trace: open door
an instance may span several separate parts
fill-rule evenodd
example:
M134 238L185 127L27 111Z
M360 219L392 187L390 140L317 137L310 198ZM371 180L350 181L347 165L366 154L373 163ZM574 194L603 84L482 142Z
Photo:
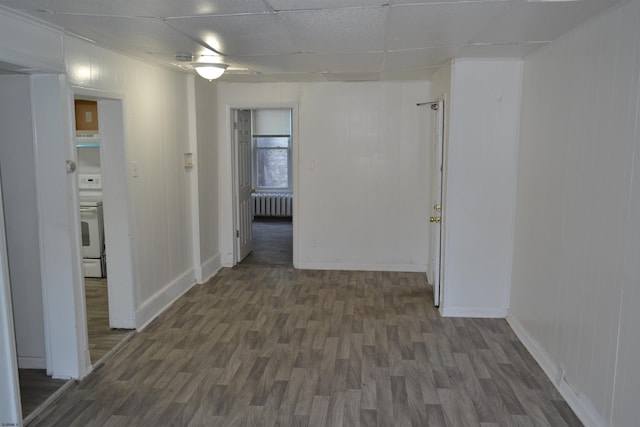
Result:
M251 110L234 110L234 128L237 178L238 209L236 222L237 262L241 262L252 250L252 208L251 203L252 183L251 160L252 153L251 148Z
M431 214L430 219L431 229L430 250L431 258L429 263L428 278L429 282L433 285L434 303L436 307L440 307L441 295L441 264L442 242L442 217L443 163L444 129L444 101L440 100L430 105L436 119L432 121L431 132L431 139L432 143L431 152L432 166L431 171Z

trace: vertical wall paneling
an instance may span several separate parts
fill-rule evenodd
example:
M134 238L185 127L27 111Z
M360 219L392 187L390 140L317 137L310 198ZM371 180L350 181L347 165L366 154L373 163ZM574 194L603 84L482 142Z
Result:
M218 191L218 170L217 165L218 155L217 133L218 129L217 116L217 85L201 78L194 78L195 92L196 133L197 145L196 168L198 180L199 237L200 243L200 258L199 263L202 274L202 280L208 280L221 266L219 247L219 214Z
M99 91L124 94L123 101L125 152L123 157L128 163L128 181L130 200L132 259L135 264L133 296L136 315L135 325L142 326L195 282L193 224L191 200L191 173L184 168L184 153L190 150L188 108L189 102L186 89L187 74L163 69L129 58L69 36L65 36L65 58L68 75L73 85ZM216 213L204 212L215 217Z
M640 2L627 2L585 23L525 60L513 270L509 320L550 376L557 379L559 387L586 425L635 426L640 418L637 397L640 393L640 337L638 304L640 300L640 267L637 261L640 248L640 193L637 186L640 94L638 79L640 71Z
M522 63L518 60L456 60L452 67L449 136L446 167L445 215L446 219L445 248L445 287L442 313L449 316L504 317L507 313L511 268L515 198Z
M28 75L0 75L0 127L3 131L3 136L0 142L0 172L2 176L7 244L8 248L10 273L17 350L20 368L45 369L45 342L42 297L42 285L40 271L40 245L38 231L36 176L34 156L34 138L31 111L30 81Z

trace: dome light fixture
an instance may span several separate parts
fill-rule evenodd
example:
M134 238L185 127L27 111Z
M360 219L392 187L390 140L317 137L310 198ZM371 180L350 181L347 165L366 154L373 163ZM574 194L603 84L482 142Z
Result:
M229 65L217 63L197 63L192 65L196 71L201 77L210 81L218 78L224 73L228 66Z

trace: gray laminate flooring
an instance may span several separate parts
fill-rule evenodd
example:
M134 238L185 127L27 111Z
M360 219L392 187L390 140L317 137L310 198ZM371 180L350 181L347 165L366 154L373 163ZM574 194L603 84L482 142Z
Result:
M22 413L25 418L34 411L67 382L66 380L54 379L46 375L45 369L19 369L19 379Z
M252 224L253 250L242 262L243 265L278 265L293 266L293 230L291 218L267 217L256 217Z
M110 351L131 333L131 330L119 329L111 329L109 323L108 288L108 283L106 278L84 278L88 338L91 362L95 364Z
M195 286L146 328L122 346L115 354L34 421L33 425L86 426L530 426L576 426L581 424L504 320L441 318L432 305L432 294L422 273L310 271L279 267L248 266L221 270L209 283Z

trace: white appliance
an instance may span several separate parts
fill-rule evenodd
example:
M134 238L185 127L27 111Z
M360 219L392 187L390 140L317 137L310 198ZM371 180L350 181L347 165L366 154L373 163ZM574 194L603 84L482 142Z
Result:
M106 277L106 265L104 232L103 217L101 176L98 174L79 174L79 188L80 210L84 277Z

